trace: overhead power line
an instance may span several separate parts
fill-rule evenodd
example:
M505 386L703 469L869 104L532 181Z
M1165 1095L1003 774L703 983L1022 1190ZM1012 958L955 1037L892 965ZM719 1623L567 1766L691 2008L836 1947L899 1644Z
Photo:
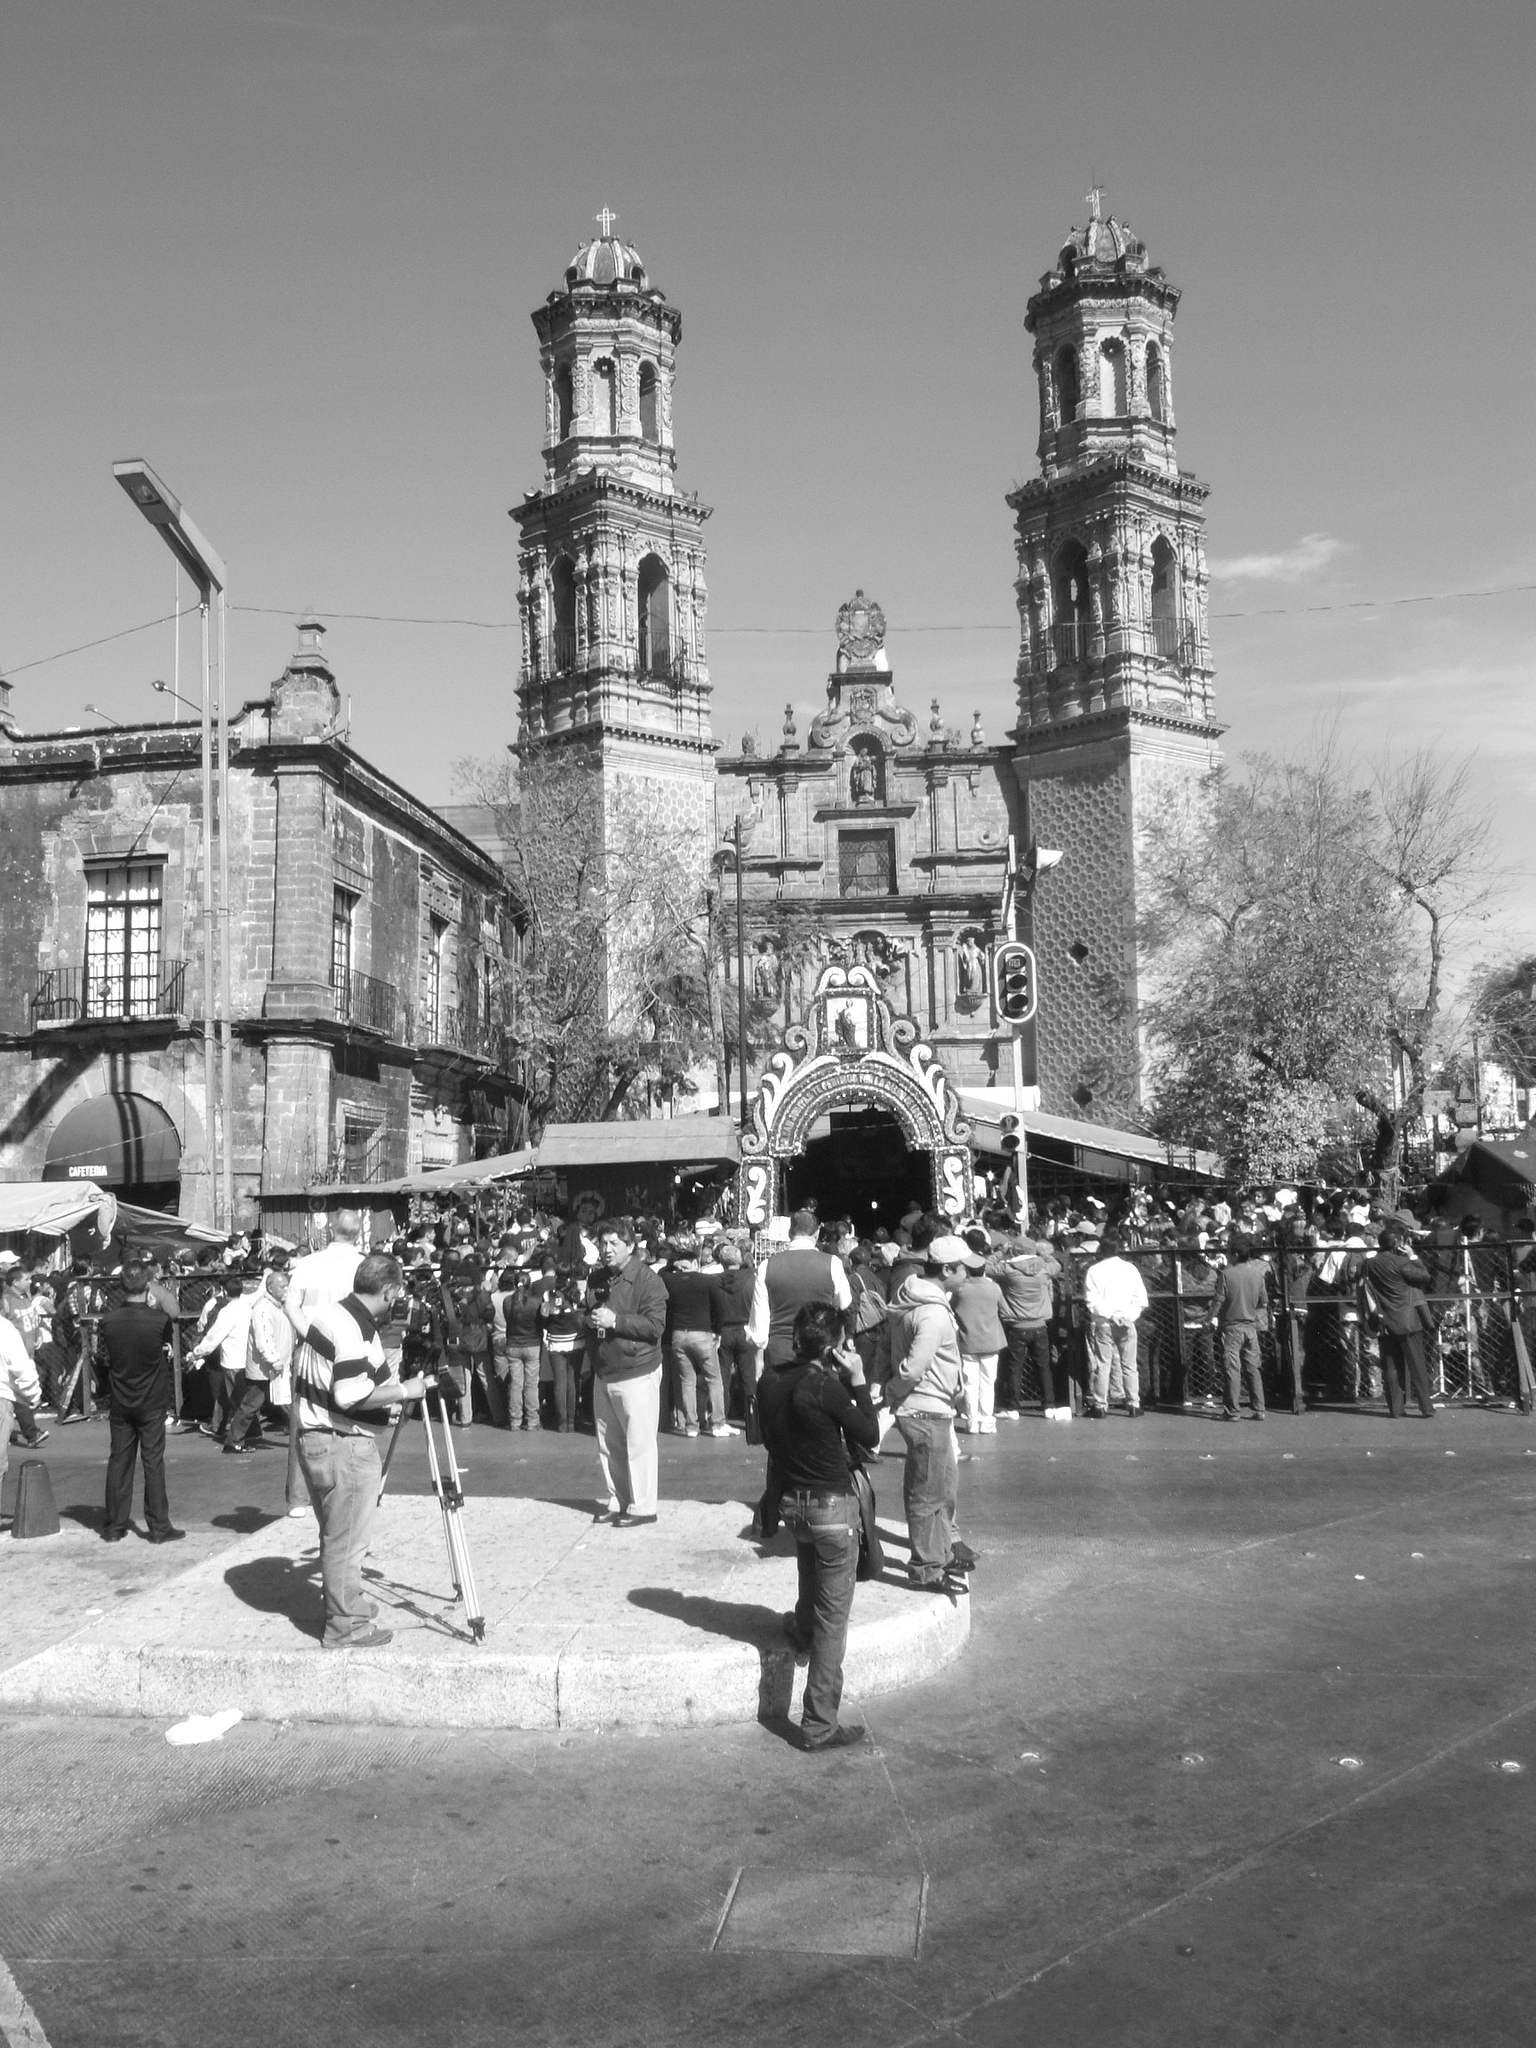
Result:
M1213 621L1339 613L1488 599L1536 591L1536 581L1483 588L1295 605L1224 610L1210 613ZM400 615L336 610L322 607L252 605L233 604L228 609L245 614L298 618L314 611L325 620L497 632L518 630L519 621L478 619L452 615ZM174 611L7 668L0 666L0 675L13 676L143 632L182 616ZM711 637L826 637L830 629L825 625L710 625ZM900 625L891 629L895 635L1017 633L1017 622L966 622Z

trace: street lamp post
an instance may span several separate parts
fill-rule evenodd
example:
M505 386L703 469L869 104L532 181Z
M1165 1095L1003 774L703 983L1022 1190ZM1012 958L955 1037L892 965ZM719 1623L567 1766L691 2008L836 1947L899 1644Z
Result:
M231 997L230 993L228 851L228 748L223 623L226 572L221 559L165 485L142 459L114 463L113 474L149 523L155 527L199 591L201 634L201 757L204 836L202 895L204 1011L203 1023L205 1138L214 1221L233 1229ZM212 784L211 610L216 593L220 609L218 850L219 856L219 1003L215 1001L215 918L211 836L215 829ZM216 1009L223 1011L218 1027L222 1053L221 1087L216 1085L214 1037Z

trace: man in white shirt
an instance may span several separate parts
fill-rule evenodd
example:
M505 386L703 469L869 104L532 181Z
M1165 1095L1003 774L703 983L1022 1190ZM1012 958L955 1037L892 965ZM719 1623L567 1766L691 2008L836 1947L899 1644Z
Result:
M297 1260L289 1273L287 1300L296 1312L337 1305L352 1292L355 1276L363 1256L359 1245L362 1217L356 1209L342 1208L330 1218L331 1242ZM300 1517L312 1511L310 1491L298 1453L298 1401L290 1403L289 1451L285 1489L288 1516Z
M242 1290L227 1296L190 1353L193 1361L204 1366L214 1387L213 1421L199 1425L200 1432L220 1442L225 1441L237 1397L236 1383L244 1372L252 1313L255 1303L255 1285L247 1291L241 1280L232 1275L225 1284Z
M1086 1270L1083 1296L1088 1317L1088 1346L1090 1369L1089 1402L1085 1412L1089 1419L1104 1419L1113 1391L1112 1377L1118 1373L1131 1419L1141 1418L1137 1362L1137 1320L1148 1308L1148 1296L1140 1271L1120 1255L1121 1242L1112 1232L1102 1239L1099 1259Z
M746 1336L770 1367L786 1363L793 1354L791 1331L800 1308L823 1301L846 1313L852 1306L852 1292L842 1260L817 1248L815 1213L804 1209L792 1215L789 1240L782 1250L774 1252L758 1266Z

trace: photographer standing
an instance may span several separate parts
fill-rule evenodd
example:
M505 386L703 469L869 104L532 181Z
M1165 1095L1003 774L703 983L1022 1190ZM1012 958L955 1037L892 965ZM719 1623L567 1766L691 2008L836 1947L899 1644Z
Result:
M880 1431L856 1348L839 1349L843 1317L832 1304L814 1304L799 1311L792 1327L792 1358L766 1368L758 1384L757 1400L764 1441L782 1490L780 1511L796 1542L799 1598L783 1627L797 1653L809 1659L801 1722L803 1745L808 1750L848 1747L863 1741L867 1729L839 1724L843 1660L858 1565L860 1513L848 1457L849 1442L871 1451L879 1447Z
M391 1256L371 1253L358 1264L351 1294L334 1306L297 1307L290 1287L282 1304L298 1340L293 1361L294 1405L299 1459L318 1517L326 1648L374 1648L389 1643L393 1632L375 1625L376 1606L363 1595L362 1568L381 1487L381 1466L374 1429L386 1419L366 1412L425 1397L425 1379L395 1380L387 1366L378 1327L405 1290L401 1265Z
M604 1222L598 1236L601 1276L585 1322L593 1337L594 1417L600 1463L607 1490L607 1507L598 1514L612 1517L614 1527L627 1528L656 1523L659 1464L657 1444L662 1370L661 1341L667 1318L668 1296L660 1279L636 1247L634 1226L626 1217Z

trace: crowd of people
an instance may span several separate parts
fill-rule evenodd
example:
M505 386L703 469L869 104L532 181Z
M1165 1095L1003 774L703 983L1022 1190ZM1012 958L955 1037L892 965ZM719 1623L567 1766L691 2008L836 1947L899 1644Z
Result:
M812 1748L848 1739L837 1720L842 1648L858 1559L873 1530L867 1467L893 1434L902 1447L911 1585L960 1599L976 1560L958 1532L958 1437L983 1438L1032 1409L1054 1424L1164 1406L1263 1419L1277 1392L1298 1409L1326 1351L1337 1397L1433 1417L1442 1398L1444 1350L1460 1344L1467 1396L1493 1400L1488 1336L1499 1309L1521 1356L1536 1303L1536 1243L1506 1245L1503 1294L1480 1280L1478 1224L1426 1225L1353 1189L1311 1197L1284 1188L1175 1202L1130 1189L1111 1210L1094 1198L1051 1201L1027 1220L996 1208L959 1225L912 1205L894 1228L865 1235L806 1206L766 1245L707 1216L688 1224L504 1208L492 1223L474 1203L452 1204L364 1254L360 1216L336 1211L327 1244L302 1256L272 1240L75 1267L59 1250L33 1263L0 1250L0 1462L7 1441L33 1446L104 1394L112 1434L104 1538L126 1534L136 1460L143 1461L149 1538L174 1540L164 1477L165 1431L200 1432L228 1456L284 1450L288 1513L319 1516L327 1647L375 1647L390 1640L363 1593L361 1563L378 1489L377 1431L384 1411L434 1395L452 1427L594 1435L603 1485L596 1520L637 1530L656 1522L660 1433L765 1444L768 1457L758 1527L790 1526L800 1561L800 1599L785 1631L810 1664L803 1735Z

